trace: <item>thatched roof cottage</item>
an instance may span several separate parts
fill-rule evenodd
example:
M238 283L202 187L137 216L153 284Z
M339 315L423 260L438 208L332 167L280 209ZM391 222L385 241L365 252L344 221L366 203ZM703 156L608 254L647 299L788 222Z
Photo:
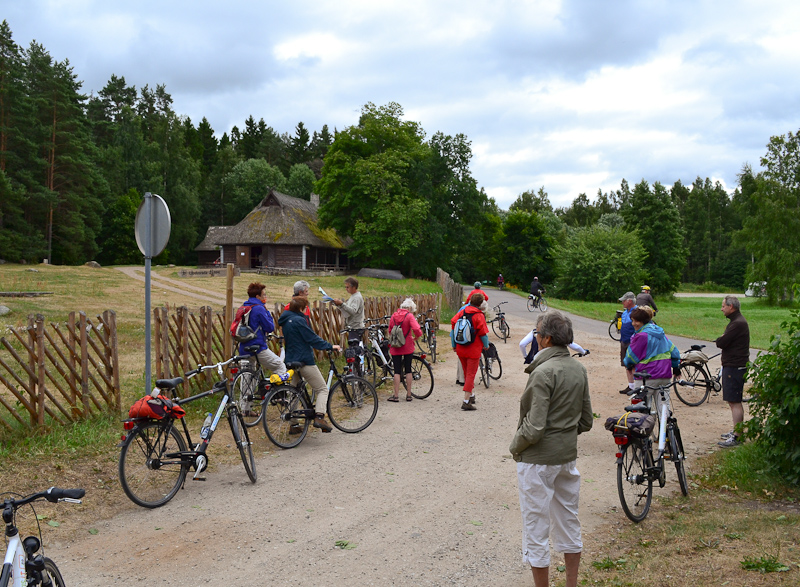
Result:
M237 267L244 269L264 268L317 269L348 268L346 252L348 242L339 237L333 229L321 229L318 225L317 211L320 198L314 193L310 202L272 190L241 222L233 226L212 226L208 228L205 238L195 249L198 253L198 264L203 265L234 262Z

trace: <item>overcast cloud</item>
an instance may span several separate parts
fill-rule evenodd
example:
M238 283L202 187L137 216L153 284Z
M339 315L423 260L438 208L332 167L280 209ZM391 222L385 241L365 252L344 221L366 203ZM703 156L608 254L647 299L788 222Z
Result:
M307 3L235 1L0 0L0 17L7 20L17 43L25 48L35 39L57 60L69 59L86 92L102 90L113 73L135 86L165 84L178 114L190 116L195 125L205 116L219 136L252 115L279 131L292 133L300 120L311 130L342 128L356 123L362 104L400 102L408 119L418 121L427 132L464 133L472 141L474 178L505 209L521 192L545 187L554 206L566 206L582 191L593 199L597 192L618 189L621 180L690 184L697 176L713 178L732 190L743 163L756 167L770 137L800 128L800 4L795 1L600 1L382 1L315 0Z

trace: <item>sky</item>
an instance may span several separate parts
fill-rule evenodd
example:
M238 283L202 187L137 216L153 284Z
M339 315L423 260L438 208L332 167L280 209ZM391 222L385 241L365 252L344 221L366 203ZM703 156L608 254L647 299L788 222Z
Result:
M279 132L292 134L301 120L310 131L354 126L364 103L400 103L408 120L418 121L427 133L464 134L472 142L472 176L504 210L524 191L544 188L555 207L567 206L582 192L593 201L598 191L618 190L623 177L632 185L640 181L691 184L697 177L713 179L732 192L744 164L757 170L770 138L800 129L800 3L795 0L720 1L598 0L529 1L315 0L311 2L171 0L0 0L0 19L7 20L16 43L26 49L34 40L45 47L56 61L68 59L87 94L103 89L113 73L135 87L165 85L177 114L189 116L195 125L205 116L219 137L252 114Z

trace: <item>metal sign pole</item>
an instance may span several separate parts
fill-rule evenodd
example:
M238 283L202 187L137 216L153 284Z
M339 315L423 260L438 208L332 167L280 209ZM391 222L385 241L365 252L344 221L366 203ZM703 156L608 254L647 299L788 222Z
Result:
M149 394L151 390L151 284L151 257L147 253L145 256L145 314L146 318L145 323L145 394ZM146 192L144 196L145 198L145 206L148 214L143 231L148 253L151 251L153 214L152 197L151 192Z

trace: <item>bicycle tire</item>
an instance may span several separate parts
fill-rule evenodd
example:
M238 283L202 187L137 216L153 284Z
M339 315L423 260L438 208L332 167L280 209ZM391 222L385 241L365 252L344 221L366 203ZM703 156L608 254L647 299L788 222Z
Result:
M500 319L496 319L498 320L492 321L492 327L493 333L505 343L510 336L510 328L505 320L500 321Z
M431 362L435 365L437 358L437 342L435 330L431 329L429 336L428 345L430 349L431 358Z
M502 375L502 364L500 359L498 355L498 358L486 360L492 362L491 370L490 368L489 372L491 379L499 380Z
M412 356L412 369L413 381L411 395L417 399L424 399L430 396L434 387L434 378L432 369L430 365L427 361L416 355ZM402 377L401 382L405 389L405 377Z
M481 376L481 380L487 390L490 386L491 382L491 378L488 373L487 366L482 356L479 361L479 367Z
M688 496L689 488L684 466L685 454L677 423L671 423L668 428L668 439L670 448L671 458L675 464L678 479L681 492L684 496Z
M248 431L241 414L235 404L229 408L228 415L228 421L235 443L238 448L246 472L251 482L255 483L257 479L256 465Z
M378 409L378 397L374 387L364 378L353 376L348 376L336 382L331 389L328 397L326 410L331 423L338 429L346 433L357 433L367 428L375 419Z
M539 305L539 309L541 312L545 312L548 310L548 306L546 300L543 298L541 298L538 305Z
M173 498L184 482L189 467L178 454L187 450L185 440L175 428L171 420L145 422L132 431L125 440L121 449L118 469L121 486L129 499L141 507L154 508L164 505Z
M622 450L622 459L617 468L617 484L620 501L623 510L627 517L635 523L639 523L646 518L652 501L653 481L648 476L646 472L652 461L652 456L648 460L649 450L646 446L646 442L632 440Z
M307 434L309 426L309 419L305 417L296 418L294 423L289 414L298 410L308 410L310 407L304 395L295 388L288 385L274 386L264 401L264 415L262 422L265 432L272 443L281 448L286 449L293 448L300 444ZM293 423L299 426L301 431L296 434L290 434L290 428Z
M694 385L692 386L674 385L675 392L679 400L685 404L692 407L700 405L706 401L709 395L711 386L709 384L705 369L700 365L696 363L682 363L680 366L682 379Z
M621 340L621 333L617 326L617 322L616 318L610 322L608 329L608 333L612 340L619 341Z
M257 371L245 371L240 372L236 377L231 390L232 396L232 401L236 404L241 415L243 422L246 427L252 427L258 424L263 416L263 400L258 400L254 396L258 388L259 380L259 375Z
M366 351L364 356L363 373L363 377L369 381L374 387L378 387L378 370L375 355L370 351Z
M429 354L430 352L429 344L426 336L424 326L423 329L423 335L416 339L415 338L416 345L420 353Z
M529 297L527 300L527 308L529 312L533 312L536 306L534 299Z
M47 557L43 557L44 567L43 573L49 577L51 584L55 587L65 587L66 584L57 566L53 560ZM43 585L42 580L34 584L29 577L28 585Z

